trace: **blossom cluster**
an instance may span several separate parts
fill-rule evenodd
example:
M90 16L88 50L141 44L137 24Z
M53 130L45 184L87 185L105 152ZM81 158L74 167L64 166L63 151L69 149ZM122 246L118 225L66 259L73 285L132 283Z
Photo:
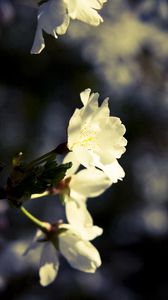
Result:
M66 154L61 165L57 165L56 155L60 153L61 145L52 151L27 164L22 163L22 153L13 159L13 168L3 192L6 197L13 206L18 208L32 221L37 225L38 229L32 242L25 253L28 253L37 247L41 247L41 259L39 272L40 282L42 286L46 286L54 281L57 275L59 267L59 252L63 255L72 267L81 271L90 273L94 273L101 264L101 259L98 250L92 245L91 241L102 234L103 229L95 225L87 206L88 199L96 197L100 195L114 183L122 179L125 175L124 171L120 165L118 160L125 151L125 147L127 142L124 137L125 131L125 127L119 118L110 116L108 97L99 105L99 93L91 93L91 89L85 89L80 95L82 106L80 109L76 109L70 119L67 132ZM67 31L70 21L76 19L93 26L98 26L103 20L98 12L103 6L106 0L42 0L39 4L37 16L37 27L31 53L36 54L40 53L45 46L43 31L57 38L59 34L62 35ZM65 206L66 224L60 219L53 224L40 221L29 213L22 205L26 200L35 198L50 194L60 196L61 202Z
M118 160L125 151L125 147L127 142L123 136L125 132L125 127L119 118L110 116L108 101L106 98L100 106L98 102L99 93L91 93L91 89L86 89L80 95L83 106L79 109L76 109L69 122L67 144L68 152L63 161L64 164L72 161L72 167L67 170L66 175L54 188L46 190L44 194L33 194L31 198L52 194L61 195L61 202L65 206L65 210L67 221L67 225L60 221L53 225L47 234L38 230L32 244L27 250L33 249L38 245L43 245L39 274L41 285L45 286L49 284L56 278L59 266L58 251L65 257L72 267L85 272L94 273L101 264L101 259L97 250L90 242L103 232L102 228L94 225L92 217L87 208L87 204L88 198L92 198L100 195L114 183L123 178L125 174L124 171L118 162Z

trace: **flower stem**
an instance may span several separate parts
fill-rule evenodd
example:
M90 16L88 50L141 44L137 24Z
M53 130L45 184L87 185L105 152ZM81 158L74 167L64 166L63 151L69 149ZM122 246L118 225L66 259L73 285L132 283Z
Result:
M20 209L22 213L36 225L43 231L46 232L50 231L51 227L51 225L47 222L40 221L39 219L35 217L28 211L22 206L21 205Z

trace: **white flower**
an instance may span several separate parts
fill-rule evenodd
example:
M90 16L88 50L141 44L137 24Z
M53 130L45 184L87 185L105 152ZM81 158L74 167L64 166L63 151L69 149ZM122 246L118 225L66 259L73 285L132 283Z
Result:
M38 22L34 42L31 51L32 54L36 54L41 52L45 46L43 35L43 29L47 33L53 35L56 39L58 34L61 35L65 33L69 25L70 19L77 19L81 21L85 22L91 25L96 26L100 24L103 20L96 10L100 10L103 4L107 0L49 0L41 5L40 6L38 12Z
M70 151L64 159L63 164L70 161L73 163L71 168L67 171L64 182L68 182L67 187L66 184L62 192L64 197L66 215L68 222L72 225L75 230L79 231L83 238L91 240L95 238L95 234L98 235L102 234L102 229L97 226L93 226L93 221L91 216L87 209L87 198L95 197L103 193L112 183L110 178L103 172L93 167L76 172L79 166L79 164L75 158L74 153Z
M57 275L59 267L59 261L58 252L60 252L66 259L72 267L83 272L94 273L101 264L101 259L99 254L97 250L89 241L83 240L81 236L68 224L61 224L58 228L58 232L53 236L51 242L50 240L46 240L46 236L39 230L38 230L32 243L26 251L25 254L26 254L31 250L33 250L37 247L42 246L40 265L39 271L40 283L42 286L46 286L53 282Z
M93 166L100 168L102 170L111 178L112 182L117 182L118 179L122 179L125 175L123 170L119 164L117 160L125 151L125 147L127 143L126 139L123 136L125 132L125 126L121 122L119 118L110 116L110 113L108 105L108 99L107 97L99 107L98 104L99 93L91 93L91 89L87 89L80 94L83 105L82 109L76 109L69 122L68 131L68 147L74 154L79 163L80 163L87 168Z

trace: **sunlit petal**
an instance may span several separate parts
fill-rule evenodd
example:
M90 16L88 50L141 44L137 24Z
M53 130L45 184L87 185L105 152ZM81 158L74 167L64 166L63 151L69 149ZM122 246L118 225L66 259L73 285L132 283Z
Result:
M70 184L70 189L77 193L82 195L84 197L95 197L99 195L105 191L111 184L112 183L110 178L103 172L93 167L88 169L84 169L75 174L76 175L72 177ZM114 167L113 170L114 172Z
M101 265L101 261L100 256L97 250L90 242L82 240L80 236L79 236L72 230L68 230L63 233L59 235L59 248L64 257L66 258L70 265L74 268L85 272L94 273L99 266Z
M40 283L42 286L46 286L53 282L55 279L57 275L59 267L59 263L57 251L51 242L46 242L44 246L43 245L43 249L41 257L39 273L40 279Z

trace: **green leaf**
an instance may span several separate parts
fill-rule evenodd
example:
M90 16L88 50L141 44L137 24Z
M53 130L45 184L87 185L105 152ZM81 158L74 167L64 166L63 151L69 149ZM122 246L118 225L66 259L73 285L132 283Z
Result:
M59 166L56 160L56 155L52 153L51 155L45 157L45 155L28 164L26 164L20 161L20 156L18 160L16 158L13 162L13 169L11 175L8 179L7 186L7 197L14 206L18 206L22 205L25 201L29 200L32 194L39 194L45 192L46 190L55 186L65 177L67 171L72 165L72 163L60 164Z

